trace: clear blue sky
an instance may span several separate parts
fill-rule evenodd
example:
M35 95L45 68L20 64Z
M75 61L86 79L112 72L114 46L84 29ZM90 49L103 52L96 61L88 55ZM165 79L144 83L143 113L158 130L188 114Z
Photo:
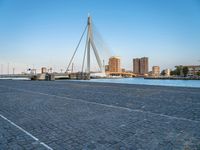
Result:
M14 65L18 73L29 67L33 66L38 69L43 66L52 67L56 70L65 69L75 48L86 23L88 11L92 15L94 23L106 42L111 48L112 54L122 57L122 66L128 69L132 69L132 59L136 57L141 57L145 56L149 57L150 66L157 65L161 66L161 69L172 68L176 65L195 65L200 64L200 0L111 0L25 0L0 0L0 62L4 67L4 73L9 62L11 69Z

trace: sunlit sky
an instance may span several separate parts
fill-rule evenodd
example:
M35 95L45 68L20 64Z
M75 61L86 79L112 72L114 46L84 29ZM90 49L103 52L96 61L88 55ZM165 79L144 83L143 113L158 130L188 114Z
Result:
M11 73L14 66L16 72L21 72L33 67L38 69L44 66L48 67L52 67L54 71L65 70L75 48L87 22L88 12L92 17L95 25L110 49L112 55L121 56L122 66L128 70L132 70L132 59L136 57L149 57L149 64L150 68L155 65L159 65L161 69L172 68L176 65L200 65L200 0L108 0L0 0L0 57L1 71L7 74L8 62ZM80 64L75 64L75 67L78 68ZM81 47L79 51L82 51Z

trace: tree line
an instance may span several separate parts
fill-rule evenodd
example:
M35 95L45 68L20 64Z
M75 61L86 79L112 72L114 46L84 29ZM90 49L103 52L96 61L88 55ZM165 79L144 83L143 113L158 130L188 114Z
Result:
M170 75L173 76L173 75L176 76L182 76L186 77L188 75L189 71L188 67L186 66L176 66L175 69L170 71ZM165 73L165 71L164 69L161 73L161 75L163 75L164 77ZM197 72L196 75L200 76L200 72Z

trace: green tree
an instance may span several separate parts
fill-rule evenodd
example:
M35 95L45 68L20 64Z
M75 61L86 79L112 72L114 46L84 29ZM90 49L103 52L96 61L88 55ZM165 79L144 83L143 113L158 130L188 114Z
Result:
M184 77L186 77L189 71L188 67L186 66L184 66L182 70L183 72Z
M182 71L182 68L184 67L180 66L176 66L176 69L174 70L176 75L180 76Z
M200 72L199 70L196 74L196 75L200 76Z
M174 70L171 70L170 72L170 76L176 75Z
M164 76L165 76L166 72L165 74L165 70L162 70L161 75Z

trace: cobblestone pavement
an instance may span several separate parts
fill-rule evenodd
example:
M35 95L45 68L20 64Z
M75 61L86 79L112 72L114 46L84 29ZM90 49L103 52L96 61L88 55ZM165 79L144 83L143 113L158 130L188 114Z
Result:
M92 149L113 150L179 150L200 150L200 88L185 88L157 86L137 85L114 84L108 83L91 83L87 82L59 81L46 82L32 81L18 81L0 80L0 149L11 149L15 150L28 149L59 149L57 150L69 149L80 150L78 149L88 150Z

